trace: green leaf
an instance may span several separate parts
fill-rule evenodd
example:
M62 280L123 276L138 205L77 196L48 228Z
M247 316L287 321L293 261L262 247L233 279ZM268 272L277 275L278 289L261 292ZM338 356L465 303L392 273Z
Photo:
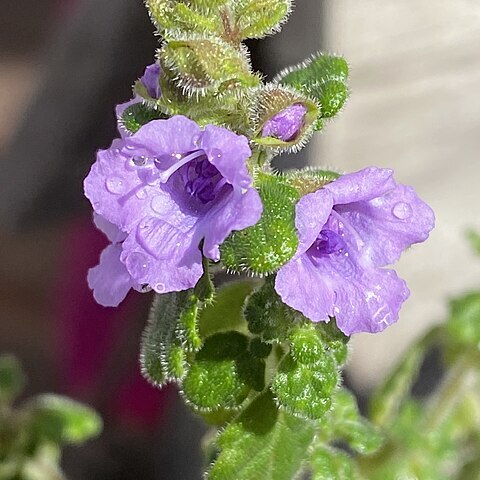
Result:
M314 437L314 426L308 421L294 417L286 413L278 411L273 400L271 393L267 391L255 399L245 411L219 435L217 442L221 452L219 456L207 474L208 480L291 480L301 469L303 461L307 457L309 447Z
M330 355L323 353L315 363L306 365L295 361L292 356L288 355L282 361L279 367L278 373L274 376L271 388L275 396L277 404L285 409L291 414L302 417L316 419L322 418L331 406L331 399L333 392L339 381L339 374L335 363Z
M200 302L192 289L180 292L174 292L155 296L147 326L144 333L141 348L140 361L143 375L155 386L161 386L169 381L183 378L187 370L186 351L195 351L199 349L202 343L197 330L197 318Z
M279 175L270 175L262 173L257 175L256 184L263 203L263 215L257 224L244 230L235 232L229 236L220 248L223 262L227 269L234 272L246 271L259 276L271 274L277 270L293 257L298 245L298 239L295 226L295 206L299 199L298 191L289 185L284 177Z
M238 29L238 39L241 40L249 38L261 38L265 36L279 31L281 26L287 19L292 7L292 0L236 0L234 4L236 21L236 25Z
M287 85L296 89L319 102L321 107L321 118L330 118L337 114L343 106L348 96L347 77L348 79L348 65L344 58L332 55L323 54L319 54L294 67L289 68L282 72L274 80L283 85Z
M327 428L333 432L332 439L336 439L345 441L351 449L363 455L370 455L379 449L382 445L384 440L378 429L367 420L360 415L355 397L350 392L345 389L340 389L334 395L332 409L325 421L330 424Z
M477 348L480 344L480 291L476 291L454 300L450 302L451 314L446 326L447 332L457 342L464 345L468 345Z
M231 282L220 288L213 303L209 305L200 312L199 319L199 329L200 335L204 338L220 331L237 330L241 331L245 329L245 320L242 313L246 298L253 290L258 282L252 279L252 280L239 281Z
M159 52L159 57L166 71L172 72L176 83L187 94L202 94L211 89L218 90L240 86L247 87L256 87L259 83L259 78L252 73L248 58L244 50L240 50L218 38L196 38L175 39L164 45Z
M269 277L260 289L255 292L249 297L245 307L244 314L247 321L249 331L254 334L259 335L264 342L271 342L275 340L280 342L286 340L292 327L294 326L294 318L291 314L291 312L281 300L275 290L274 286L274 282Z
M51 394L44 394L35 398L30 405L32 422L31 429L41 436L58 443L63 442L76 444L80 444L99 435L103 427L102 420L95 411L88 407L65 397Z
M126 108L121 117L121 126L131 133L136 133L141 127L153 120L168 118L163 113L150 107L143 103L139 102Z
M14 357L10 355L2 355L0 358L0 402L11 402L24 388L26 381L26 377L18 360Z
M204 345L195 358L183 382L183 393L188 402L201 412L209 412L221 409L230 409L238 407L247 396L252 388L259 390L264 389L265 362L252 356L247 352L248 338L238 332L232 332L218 333L207 338Z
M325 446L321 446L317 448L314 448L309 463L312 470L312 475L311 480L353 480L358 479L353 458L341 450Z

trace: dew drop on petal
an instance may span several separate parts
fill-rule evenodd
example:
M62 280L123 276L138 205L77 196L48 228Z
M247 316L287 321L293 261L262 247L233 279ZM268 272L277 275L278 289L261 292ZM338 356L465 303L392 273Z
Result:
M129 272L135 280L139 283L143 283L149 270L150 266L150 260L147 256L142 253L138 252L133 252L126 257L125 263Z
M411 217L412 213L412 207L407 203L403 202L399 202L394 205L394 206L392 210L392 214L397 218L401 220L406 220Z
M108 178L107 178L105 183L106 187L107 190L111 193L117 195L124 193L125 189L125 185L123 179L119 177L113 176Z
M146 164L147 158L144 156L134 156L133 158L132 156L132 161L137 167L139 166L143 166Z
M211 156L214 158L221 158L222 156L222 151L220 149L214 148L211 151Z
M144 188L140 188L135 194L135 195L138 199L142 199L146 198L147 194L146 190Z
M162 283L157 283L156 285L155 283L154 290L158 293L164 293L166 289L165 285Z
M167 196L157 195L152 198L150 206L157 214L164 215L169 213L173 210L173 206L171 200Z

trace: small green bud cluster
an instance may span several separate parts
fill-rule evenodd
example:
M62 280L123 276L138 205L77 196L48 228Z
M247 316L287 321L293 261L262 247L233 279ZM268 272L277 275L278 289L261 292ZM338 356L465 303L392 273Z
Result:
M62 445L79 445L98 435L102 428L102 422L98 415L88 407L61 396L50 394L43 394L27 400L16 406L14 402L26 383L26 378L18 361L12 356L0 356L0 478L7 480L19 480L56 478L61 479L65 478L59 464Z

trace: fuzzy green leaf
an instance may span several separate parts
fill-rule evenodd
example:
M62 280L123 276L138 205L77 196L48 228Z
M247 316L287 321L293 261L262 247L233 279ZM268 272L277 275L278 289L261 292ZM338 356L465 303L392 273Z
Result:
M330 424L328 428L333 430L332 438L345 441L351 449L363 455L368 455L373 453L381 447L384 439L376 427L360 415L355 397L350 392L345 389L341 389L335 393L333 400L333 406L328 416L325 420Z
M103 427L102 421L95 411L86 406L62 396L50 394L45 394L37 397L33 400L30 406L32 417L32 424L30 428L39 435L57 443L66 442L68 443L79 444L99 435Z
M209 412L221 409L229 409L238 407L247 396L251 389L262 390L264 385L265 362L254 357L247 352L248 338L238 332L232 332L218 333L207 338L203 347L196 356L183 382L183 392L188 402L200 411Z
M289 185L284 177L264 174L258 174L256 181L256 185L263 203L263 213L259 222L254 226L234 233L228 237L221 247L222 260L227 269L236 272L246 271L259 276L271 274L277 270L293 257L298 244L298 239L295 226L295 207L299 197L297 190Z
M19 362L15 357L8 355L0 356L0 402L11 402L23 389L26 382L26 377Z
M192 290L156 295L142 342L140 361L143 375L155 386L160 386L171 380L183 378L186 372L186 351L196 351L202 345L197 329L197 318L200 302Z
M280 299L274 288L274 282L269 279L267 279L262 287L251 295L248 300L245 307L244 314L247 321L249 331L254 334L259 335L263 341L270 342L274 340L281 341L285 340L294 324L294 319L289 309L283 303Z
M204 338L217 332L231 330L243 330L245 327L245 320L242 313L246 299L253 290L258 282L253 280L231 282L219 289L214 302L201 311L199 318L199 329L200 335Z
M285 412L279 412L274 403L271 393L268 391L261 395L232 423L219 435L217 443L221 451L220 455L207 474L208 480L291 480L299 471L305 458L308 454L308 449L314 437L314 426L308 421L291 416Z
M241 40L249 38L261 38L265 36L279 31L281 26L287 19L292 7L292 0L238 0L234 2L236 25L238 29L238 39Z
M278 75L275 80L280 84L290 86L298 90L308 96L318 101L321 107L321 118L330 118L336 115L343 106L348 96L347 77L348 79L348 63L341 57L324 54L320 54L295 67L286 70Z
M323 353L314 364L305 365L295 361L290 355L284 358L280 365L279 369L272 382L272 390L278 404L292 414L297 416L315 419L321 418L330 409L332 393L339 381L339 374L335 363L330 355Z
M240 50L220 39L213 37L209 39L203 38L189 38L173 40L164 45L159 54L162 65L174 75L176 84L188 94L204 93L210 89L220 90L240 86L253 87L259 84L259 78L251 72L250 63L244 50Z
M322 446L314 449L309 462L312 470L312 475L311 480L354 480L358 479L353 459L347 454L340 450L324 446Z

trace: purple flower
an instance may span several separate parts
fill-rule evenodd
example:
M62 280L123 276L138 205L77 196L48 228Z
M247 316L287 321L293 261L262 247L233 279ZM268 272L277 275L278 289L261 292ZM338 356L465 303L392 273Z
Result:
M358 172L345 175L314 193L305 195L296 206L296 225L299 236L299 247L293 259L277 272L276 289L283 301L315 322L329 321L329 317L336 317L339 328L347 335L359 332L379 332L397 320L401 304L409 297L409 291L404 281L399 278L393 270L381 268L396 261L404 250L413 244L426 240L434 225L434 215L430 207L420 200L411 187L397 184L393 178L393 172L387 169L367 168Z
M281 140L285 142L289 142L296 139L304 124L304 118L307 112L307 107L302 104L298 103L290 106L269 118L265 123L262 130L262 137L273 137Z
M202 274L202 253L198 247L203 239L203 255L215 261L219 260L219 246L233 230L240 230L255 224L261 216L262 206L260 198L252 183L246 164L251 152L247 139L224 128L208 125L203 131L194 121L182 116L176 116L166 120L154 120L145 125L135 134L115 141L110 149L98 152L97 159L85 181L85 193L91 202L95 211L127 235L121 245L120 260L136 285L149 285L158 293L184 290L194 286Z

